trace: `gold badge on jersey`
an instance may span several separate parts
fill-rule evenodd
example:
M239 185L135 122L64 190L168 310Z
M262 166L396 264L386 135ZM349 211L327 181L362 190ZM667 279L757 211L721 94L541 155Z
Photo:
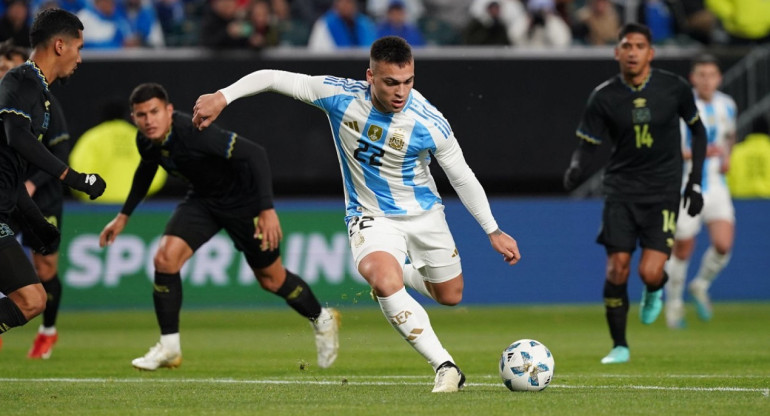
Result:
M375 142L381 139L383 133L383 129L377 125L371 124L367 132L367 136L371 141Z
M404 132L401 130L395 130L389 139L388 145L395 150L400 151L403 149L405 143L404 140Z
M634 107L635 107L632 111L632 122L635 124L649 123L651 120L651 114L650 109L646 107L646 99L641 97L633 100Z

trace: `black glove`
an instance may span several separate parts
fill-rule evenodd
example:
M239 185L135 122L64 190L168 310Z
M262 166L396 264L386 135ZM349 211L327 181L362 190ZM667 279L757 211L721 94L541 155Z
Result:
M700 184L688 181L684 191L683 198L684 206L687 207L687 211L690 216L693 217L697 216L701 211L704 204L703 197L701 193L701 188Z
M63 183L72 188L83 192L89 195L90 199L93 200L102 195L106 188L106 183L99 175L94 173L90 174L79 173L70 168L64 178Z
M30 245L31 249L40 254L47 255L56 253L60 240L60 232L57 227L46 220L38 211L24 210L18 208L12 213L12 217L19 226L20 230Z
M577 187L580 182L580 178L582 173L580 167L573 165L571 165L564 174L563 182L564 190L571 191Z

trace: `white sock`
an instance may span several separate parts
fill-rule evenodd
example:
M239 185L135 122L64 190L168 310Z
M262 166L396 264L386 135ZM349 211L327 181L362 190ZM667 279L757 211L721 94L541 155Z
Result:
M402 289L388 297L378 297L378 302L383 313L391 324L412 346L418 352L429 362L435 371L439 366L446 361L454 362L450 354L444 349L432 328L428 315L424 308L402 288Z
M406 264L403 269L403 281L406 286L416 290L421 294L432 299L433 297L428 290L422 275L415 267L410 264Z
M703 256L700 267L696 275L695 280L706 289L708 289L717 276L729 262L731 255L729 252L723 255L718 253L711 245L706 251Z
M181 351L180 338L180 333L174 333L170 334L161 335L160 342L163 347L168 350L177 351Z
M677 301L681 303L683 298L684 287L689 263L689 259L685 260L680 259L672 255L665 265L665 270L669 277L669 279L665 286L666 302L672 302Z
M38 333L45 335L50 336L56 335L57 332L55 326L47 327L40 325L39 330L38 328Z

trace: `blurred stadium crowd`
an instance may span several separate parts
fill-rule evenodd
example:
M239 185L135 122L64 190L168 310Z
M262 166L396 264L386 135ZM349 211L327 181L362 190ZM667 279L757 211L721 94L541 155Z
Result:
M85 24L85 47L89 49L188 47L200 46L217 49L259 49L283 46L307 47L313 50L331 50L350 47L368 47L375 38L385 35L400 35L416 46L485 45L543 48L576 45L605 45L614 43L618 28L625 22L638 21L651 27L657 45L750 45L770 42L770 2L763 0L1 0L0 5L0 41L12 38L17 46L29 46L28 33L33 15L42 8L59 7L76 13Z

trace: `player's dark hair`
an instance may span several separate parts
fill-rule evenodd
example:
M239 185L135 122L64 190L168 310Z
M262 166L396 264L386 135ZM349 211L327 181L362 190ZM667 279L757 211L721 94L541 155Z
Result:
M27 49L23 47L17 46L13 43L13 39L8 39L0 43L0 56L2 56L9 60L12 60L14 56L20 56L25 62L29 57L29 53Z
M144 83L137 86L132 92L129 98L129 105L132 106L135 104L143 103L155 98L157 98L166 103L169 103L169 97L167 92L162 85L155 83Z
M642 34L647 39L648 43L652 44L652 34L650 28L642 24L636 23L626 23L620 30L618 36L618 41L622 41L625 36L631 33L635 33Z
M370 51L370 59L374 62L384 62L397 64L402 66L412 62L413 58L410 45L402 38L397 36L385 36L375 41L372 45Z
M30 44L32 48L42 45L46 45L51 39L57 35L65 35L74 38L80 38L80 31L84 29L83 24L77 16L65 10L56 8L49 8L39 12L35 17L30 30Z
M710 54L705 53L697 55L692 61L691 64L691 72L699 65L711 64L716 65L719 69L719 61L715 56Z

